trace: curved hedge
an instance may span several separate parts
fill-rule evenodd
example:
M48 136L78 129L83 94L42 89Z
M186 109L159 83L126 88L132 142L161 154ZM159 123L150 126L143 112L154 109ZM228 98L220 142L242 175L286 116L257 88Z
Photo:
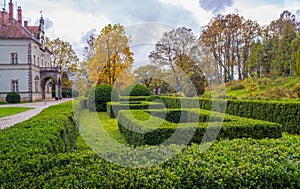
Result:
M203 141L210 142L217 138L217 140L224 139L247 138L263 139L261 138L278 138L282 137L282 127L280 124L257 120L222 114L205 110L193 109L169 110L135 110L131 111L127 110L123 110L119 111L118 120L118 126L120 131L126 138L126 143L137 146L142 145L157 145L161 144L168 139L168 143L175 144L182 144L180 139L183 139L191 133L195 133L191 137L190 142L199 143ZM166 115L166 120L159 117L162 115ZM176 137L170 138L176 130ZM219 131L217 136L214 135L215 131ZM152 116L150 122L146 121ZM224 123L219 122L222 121L224 116ZM151 112L151 116L148 112Z
M263 101L237 100L233 100L229 99L225 100L218 99L210 100L212 99L194 98L170 97L162 96L161 99L165 104L166 107L171 109L182 108L199 108L208 110L212 110L212 102L217 107L221 107L220 110L225 110L226 108L226 113L232 115L254 119L257 119L272 122L280 123L285 127L285 131L291 133L300 134L300 103L290 102Z

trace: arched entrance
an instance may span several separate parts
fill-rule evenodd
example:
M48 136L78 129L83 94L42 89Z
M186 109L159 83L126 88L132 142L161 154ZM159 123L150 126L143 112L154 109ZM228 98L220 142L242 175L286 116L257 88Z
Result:
M46 96L48 90L50 90L51 94L52 92L53 87L55 90L55 99L57 100L62 98L62 88L61 77L61 73L60 69L56 68L41 68L41 80L42 98L45 99L46 99L47 95Z

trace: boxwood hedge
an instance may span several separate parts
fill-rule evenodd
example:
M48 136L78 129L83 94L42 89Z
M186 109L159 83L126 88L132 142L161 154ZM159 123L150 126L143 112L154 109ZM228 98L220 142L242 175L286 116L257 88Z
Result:
M177 144L181 144L183 139L185 141L188 134L195 131L194 135L191 136L190 142L200 143L203 140L209 142L215 139L222 139L247 138L249 137L257 139L266 138L278 138L282 136L282 127L280 124L257 120L250 119L227 115L223 115L219 113L214 113L210 116L211 112L205 110L193 109L187 109L183 110L168 110L165 119L160 118L159 115L165 114L160 110L151 110L151 115L145 111L141 110L127 111L129 110L120 110L118 118L118 126L121 133L123 133L126 138L126 142L132 145L157 145L162 143L168 139L168 143ZM179 134L174 138L170 138L176 130ZM217 121L222 121L223 117L225 117L223 123ZM196 121L197 117L199 117L200 122ZM185 114L181 119L180 114ZM220 130L217 136L214 134ZM152 121L146 121L150 119Z
M65 103L45 110L35 118L0 132L0 156L1 160L0 169L0 188L201 188L300 188L299 156L300 152L300 136L285 135L278 139L245 139L222 140L214 142L211 147L204 151L201 145L194 143L168 161L158 166L149 168L130 168L122 167L103 159L86 147L70 152L75 145L71 136L76 137L73 131L71 103ZM137 157L143 148L138 147L133 150L126 157L120 156L120 160L134 162L134 160L127 157ZM69 127L69 138L63 139L59 133L67 133ZM110 151L110 156L119 156L119 154ZM153 156L156 156L156 152L153 148ZM51 137L57 139L50 142Z
M36 157L42 155L62 153L69 152L73 150L76 144L77 130L74 123L73 115L71 106L71 102L70 102L50 107L44 110L36 116L28 120L1 131L0 134L0 162L1 160L0 169L0 175L6 175L6 182L12 182L22 174L22 170L17 170L21 172L16 175L12 174L12 168L16 166L20 163L29 162ZM0 188L3 183L1 181Z
M133 109L131 110L138 109L150 109L148 108L155 109L161 109L164 107L162 103L155 102L141 101L122 101L120 102L108 102L107 105L107 111L111 118L119 117L118 116L118 112L121 110L126 110Z
M137 168L133 169L118 166L103 159L91 151L83 151L64 154L57 154L41 155L35 158L13 164L3 169L3 164L0 180L0 186L3 188L206 188L210 189L219 188L300 188L299 158L300 150L300 140L299 136L284 136L283 138L277 139L265 139L259 140L247 139L222 140L214 143L207 151L202 151L198 144L188 145L184 151L179 153L172 159L156 167L148 168ZM133 154L139 153L139 148L131 152L133 158L137 156ZM134 161L134 159L124 159L124 161Z
M225 100L219 99L215 99L191 98L173 97L169 97L163 96L159 97L165 104L167 108L194 108L200 107L201 109L212 110L212 101L214 104L214 106L221 106L220 110L225 110L226 108L226 113L229 114L249 118L262 120L272 122L280 123L285 127L285 131L296 134L300 134L300 118L299 114L300 110L300 103L290 102L267 101L241 100L235 100L229 99Z

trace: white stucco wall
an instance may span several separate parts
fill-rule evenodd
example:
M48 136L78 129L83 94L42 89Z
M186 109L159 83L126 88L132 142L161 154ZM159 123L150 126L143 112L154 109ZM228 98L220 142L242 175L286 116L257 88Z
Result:
M0 43L0 64L11 64L11 53L18 53L18 64L28 64L28 55L29 41L27 40L1 40Z
M40 73L40 67L51 67L51 56L49 52L41 50L37 43L31 40L27 40L17 39L18 40L1 39L0 42L0 101L5 101L6 94L12 91L12 85L11 87L12 80L17 80L19 84L19 92L22 98L22 101L30 101L29 86L29 63L34 64L34 56L36 65L31 65L32 73L31 71L32 81L32 97L33 101L42 100L41 80ZM12 64L11 59L11 53L18 53L18 64ZM38 87L38 91L35 90L35 79L37 76L39 78ZM51 92L46 94L46 98L51 98ZM29 60L28 51L31 52L31 63ZM29 51L29 47L31 47L30 51Z
M27 92L29 91L28 78L28 69L29 65L17 65L11 66L13 65L9 65L3 66L5 65L0 65L0 93L7 92L11 92L12 88L11 89L11 84L12 80L17 80L19 84L19 92Z

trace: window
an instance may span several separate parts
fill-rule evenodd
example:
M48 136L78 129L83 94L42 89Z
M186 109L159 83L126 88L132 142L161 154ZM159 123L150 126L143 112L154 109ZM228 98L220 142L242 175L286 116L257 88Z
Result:
M38 92L39 88L38 86L39 84L39 77L37 75L34 80L35 80L35 92Z
M18 54L16 53L11 53L11 58L12 64L18 64Z
M12 81L12 92L19 92L19 85L18 81L14 80L16 81Z
M36 65L36 56L34 55L33 57L34 61L34 65Z
M38 65L36 66L40 67L39 57L38 56L37 61Z

